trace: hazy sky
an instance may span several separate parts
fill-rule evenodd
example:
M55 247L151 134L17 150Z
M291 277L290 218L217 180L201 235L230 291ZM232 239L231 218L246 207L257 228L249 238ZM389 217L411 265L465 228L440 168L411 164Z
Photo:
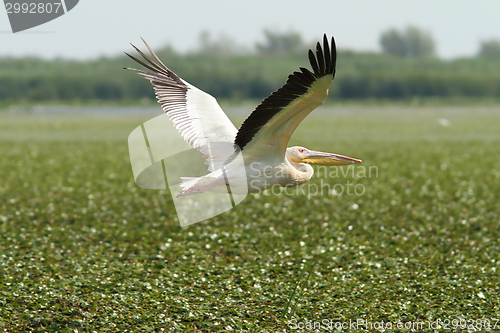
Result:
M93 58L103 55L114 55L130 50L129 43L139 43L142 35L154 48L168 44L181 52L197 47L200 31L207 30L215 37L222 33L232 38L242 45L252 46L263 39L262 29L268 28L283 31L293 30L299 32L306 41L318 40L325 33L335 36L339 49L379 50L379 38L381 32L391 27L404 28L408 25L414 25L431 33L437 42L437 52L441 57L450 58L477 54L481 40L500 39L500 0L415 0L331 0L327 1L313 0L306 1L292 0L175 0L81 0L75 8L61 17L45 24L20 33L12 34L5 9L0 9L0 56L36 55L44 57Z

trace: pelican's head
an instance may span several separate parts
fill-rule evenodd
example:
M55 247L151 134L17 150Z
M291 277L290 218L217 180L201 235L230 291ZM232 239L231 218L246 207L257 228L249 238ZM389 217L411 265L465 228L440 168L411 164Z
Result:
M352 158L341 155L322 152L314 151L308 149L303 147L297 146L287 148L286 157L289 160L298 163L335 166L355 164L356 163L362 163L362 160Z

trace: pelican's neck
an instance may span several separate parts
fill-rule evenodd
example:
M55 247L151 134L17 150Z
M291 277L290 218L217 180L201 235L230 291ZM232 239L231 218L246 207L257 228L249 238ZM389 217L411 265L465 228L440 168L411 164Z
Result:
M314 174L314 170L312 166L308 164L304 163L294 162L288 152L287 153L285 157L285 163L292 167L288 169L292 169L294 174L293 177L299 184L304 183L310 180Z

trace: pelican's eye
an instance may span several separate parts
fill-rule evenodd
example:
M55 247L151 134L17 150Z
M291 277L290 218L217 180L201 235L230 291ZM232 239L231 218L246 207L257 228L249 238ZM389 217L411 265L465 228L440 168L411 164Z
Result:
M304 154L306 153L306 149L302 148L299 148L299 153Z

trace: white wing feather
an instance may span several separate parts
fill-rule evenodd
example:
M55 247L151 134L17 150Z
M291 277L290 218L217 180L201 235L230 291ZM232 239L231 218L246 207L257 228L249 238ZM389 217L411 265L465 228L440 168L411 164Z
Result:
M234 143L237 132L235 127L221 108L214 97L206 93L178 77L175 73L168 69L160 60L145 41L144 42L156 62L149 58L137 48L132 45L148 64L128 54L131 58L152 71L149 72L133 69L152 83L158 101L185 141L203 154L209 171L213 171L221 167L224 162L235 152Z

